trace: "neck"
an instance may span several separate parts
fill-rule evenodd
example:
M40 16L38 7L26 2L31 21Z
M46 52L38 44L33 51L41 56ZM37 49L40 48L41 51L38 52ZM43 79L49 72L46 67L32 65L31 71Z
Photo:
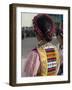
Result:
M45 40L41 40L39 41L38 42L38 46L40 46L46 44L48 42Z

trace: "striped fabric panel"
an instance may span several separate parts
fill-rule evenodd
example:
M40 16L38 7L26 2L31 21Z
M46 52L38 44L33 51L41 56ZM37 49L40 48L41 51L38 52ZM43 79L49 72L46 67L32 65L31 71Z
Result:
M54 52L47 52L47 55L53 54L57 54Z
M47 60L48 62L55 61L56 61L56 57L54 58L48 58Z
M48 65L48 71L50 68L50 70L54 68L56 68L56 61L54 62L49 62Z
M45 52L55 52L54 48L49 48L45 50L47 51Z
M49 56L48 54L47 56L49 59L54 58L56 58L56 54L55 56L51 55Z
M55 71L56 69L56 67L51 67L53 68L48 68L48 72Z
M48 72L48 76L51 76L55 74L55 71L51 71L53 72Z
M52 58L56 58L56 54L48 54L50 55L47 54L48 59L50 60Z
M57 66L56 61L56 53L54 49L55 48L49 48L47 49L46 50L47 57L48 59L47 58L48 64L48 75L54 75L56 71L56 64Z
M57 56L56 55L54 48L49 48L47 50L46 48L47 57L49 58Z
M48 64L48 68L51 68L56 67L56 62L55 64L49 65Z
M48 65L52 65L56 64L56 61L52 62L53 61L49 62L48 61Z
M56 57L56 54L47 54L48 59L49 58L52 57Z

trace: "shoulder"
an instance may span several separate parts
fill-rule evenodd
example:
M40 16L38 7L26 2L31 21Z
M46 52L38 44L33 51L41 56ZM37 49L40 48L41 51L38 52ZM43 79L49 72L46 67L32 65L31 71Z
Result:
M27 57L27 60L30 61L38 59L39 57L38 53L36 49L32 49L34 50L30 51Z
M33 49L29 54L30 55L38 56L38 54L37 49Z

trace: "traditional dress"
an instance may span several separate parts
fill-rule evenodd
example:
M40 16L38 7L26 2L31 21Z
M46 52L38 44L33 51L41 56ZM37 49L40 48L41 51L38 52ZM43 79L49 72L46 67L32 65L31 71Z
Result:
M25 68L26 76L46 76L57 75L58 71L59 71L60 63L59 53L56 47L50 43L48 43L43 45L39 47L38 47L35 49L33 49L28 58L27 63Z

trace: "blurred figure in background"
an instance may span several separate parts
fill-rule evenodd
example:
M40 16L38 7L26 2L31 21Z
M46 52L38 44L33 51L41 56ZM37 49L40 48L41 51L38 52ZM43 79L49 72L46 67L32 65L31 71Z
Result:
M61 59L59 73L58 71L58 75L62 75L63 73L63 29L59 29L56 31L56 35L59 42L58 49L59 47L60 57Z

